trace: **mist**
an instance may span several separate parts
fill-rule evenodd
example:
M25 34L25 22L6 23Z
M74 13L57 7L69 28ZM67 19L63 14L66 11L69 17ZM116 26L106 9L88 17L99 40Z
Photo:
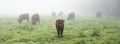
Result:
M59 13L61 10L63 13L67 13L66 14L75 11L73 12L79 13L77 14L82 15L85 13L90 14L95 14L97 12L103 12L104 14L118 16L120 13L120 1L118 0L0 0L0 16L13 16L18 15L22 13L31 13L29 14L39 13L41 15L50 15L52 11L53 12ZM82 14L78 14L80 13L84 13Z
M0 0L0 44L120 44L120 0Z

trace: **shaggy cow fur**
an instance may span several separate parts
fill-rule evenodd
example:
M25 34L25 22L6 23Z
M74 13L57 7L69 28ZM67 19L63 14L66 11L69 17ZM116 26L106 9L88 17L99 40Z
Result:
M18 22L21 23L22 23L23 20L25 20L29 21L29 14L27 13L23 13L25 14L21 14L18 19Z
M40 22L39 18L40 20L39 15L39 14L35 13L35 15L34 13L31 19L32 19L32 23L34 26L37 22L41 23Z
M63 35L64 25L65 20L61 19L57 19L56 22L56 26L58 37L61 37L62 39Z
M71 12L68 17L67 20L74 20L75 18L75 13L73 12Z

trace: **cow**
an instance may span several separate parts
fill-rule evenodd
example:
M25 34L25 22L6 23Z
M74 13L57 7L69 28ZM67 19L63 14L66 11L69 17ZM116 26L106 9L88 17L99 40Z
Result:
M27 13L23 13L22 15L21 13L17 21L20 23L22 23L23 20L29 21L29 14Z
M101 18L102 17L102 13L100 12L96 12L96 16L97 18Z
M69 14L67 20L74 20L75 18L75 14L76 13L72 12L70 13Z
M40 19L39 21L40 18L38 13L34 13L36 14L33 14L31 20L32 18L32 23L34 26L37 22L40 23Z
M56 22L56 26L58 37L58 38L62 38L63 37L64 25L65 20L61 19L57 19Z
M55 18L56 18L56 13L54 12L52 12L52 17Z

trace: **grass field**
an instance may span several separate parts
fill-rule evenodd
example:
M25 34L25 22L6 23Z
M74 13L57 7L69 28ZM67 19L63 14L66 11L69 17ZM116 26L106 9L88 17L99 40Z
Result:
M120 44L120 20L116 18L110 17L104 17L101 19L97 19L94 17L83 17L79 16L73 21L65 21L65 26L63 35L65 36L62 38L58 38L57 35L55 25L55 19L47 17L42 17L41 20L40 24L34 25L31 24L31 21L27 23L26 21L22 22L22 24L19 24L16 20L16 18L9 18L1 19L0 22L0 44Z

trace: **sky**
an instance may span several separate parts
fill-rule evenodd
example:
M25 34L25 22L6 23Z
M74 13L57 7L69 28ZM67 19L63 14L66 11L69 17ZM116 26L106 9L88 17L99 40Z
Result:
M0 13L24 13L28 12L31 13L29 12L33 13L36 12L34 13L38 12L42 12L41 13L45 12L49 12L56 11L56 12L63 11L67 11L65 10L70 11L74 11L75 9L73 4L73 0L68 1L70 0L0 0Z
M28 13L32 13L30 14L37 13L49 13L53 12L60 13L58 12L63 11L65 13L73 12L74 11L80 13L85 12L90 13L94 13L98 11L109 13L116 13L116 10L119 14L118 10L119 12L120 10L119 6L120 7L119 1L120 2L119 0L0 0L0 15L5 14L15 14Z

